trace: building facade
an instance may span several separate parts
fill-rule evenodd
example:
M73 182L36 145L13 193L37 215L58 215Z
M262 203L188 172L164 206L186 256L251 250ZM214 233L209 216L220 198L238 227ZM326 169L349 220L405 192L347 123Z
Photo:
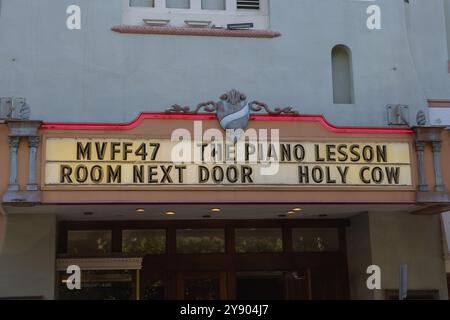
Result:
M448 243L450 226L446 212L450 210L450 65L450 0L377 0L372 2L345 0L167 0L58 1L2 0L0 4L0 70L0 194L0 298L101 299L399 299L400 269L407 270L407 297L421 299L448 299ZM68 287L78 267L81 271L81 289Z

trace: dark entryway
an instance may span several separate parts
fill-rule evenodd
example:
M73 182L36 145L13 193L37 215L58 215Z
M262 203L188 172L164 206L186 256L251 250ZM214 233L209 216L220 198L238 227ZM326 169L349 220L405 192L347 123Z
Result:
M242 272L236 274L236 299L241 300L280 300L284 299L284 281L282 272Z
M134 297L151 300L172 299L200 300L217 299L274 300L288 299L292 300L313 299L348 299L347 263L345 237L346 220L211 220L209 221L152 221L68 222L60 223L60 257L75 256L142 256L143 260L136 289L139 294ZM133 294L128 297L133 300Z

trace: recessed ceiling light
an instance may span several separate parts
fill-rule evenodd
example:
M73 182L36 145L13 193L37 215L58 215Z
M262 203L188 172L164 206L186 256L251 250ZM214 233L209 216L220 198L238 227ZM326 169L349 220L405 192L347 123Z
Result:
M168 211L164 213L167 215L175 215L176 213L172 211Z
M291 210L292 211L288 211L287 214L292 215L296 213L295 211Z
M293 208L292 211L297 212L302 211L302 209L297 207L298 208Z
M321 218L326 217L329 215L325 214L320 214L319 217L323 217Z
M83 214L87 216L93 215L95 213L91 212L84 212Z
M209 215L204 215L201 217L206 218L211 218L211 215L207 214Z
M212 208L211 210L212 212L216 212L217 214L217 212L221 212L221 208Z
M137 207L136 212L141 213L142 213L146 210L143 208L138 208Z
M288 216L285 214L279 214L278 217L282 218Z

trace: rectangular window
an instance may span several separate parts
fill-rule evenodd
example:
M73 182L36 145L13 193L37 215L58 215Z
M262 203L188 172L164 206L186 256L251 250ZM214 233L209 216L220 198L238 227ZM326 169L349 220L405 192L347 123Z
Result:
M152 20L156 23L160 22L161 25L172 27L197 27L227 29L229 24L233 24L252 23L254 29L267 29L269 25L269 9L268 0L248 0L244 1L238 0L124 0L124 5L123 24L128 25L151 25Z
M112 252L112 248L111 244L112 242L112 232L109 230L80 230L75 231L71 230L73 231L68 231L67 248L67 253L70 255L82 255L87 256L104 255Z
M164 254L166 251L166 230L122 230L122 252L127 253L133 253L156 254Z
M225 10L226 8L226 1L224 0L202 0L201 5L202 9L205 10Z
M282 230L273 228L257 229L236 229L235 233L236 249L236 253L251 253L274 252L283 252Z
M225 251L225 231L222 229L182 229L176 231L176 249L177 253L188 254L222 253L226 252Z
M129 0L129 6L132 7L154 7L154 0Z
M301 252L314 252L335 251L339 251L339 242L338 229L330 228L297 228L292 230L293 246L294 251Z
M166 7L169 8L190 9L190 0L166 0Z

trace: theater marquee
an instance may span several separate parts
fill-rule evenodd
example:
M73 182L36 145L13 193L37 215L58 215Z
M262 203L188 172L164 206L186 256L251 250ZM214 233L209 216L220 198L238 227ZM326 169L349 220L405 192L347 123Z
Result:
M173 151L180 151L180 143L175 141L152 139L102 139L47 138L46 142L45 163L45 185L84 185L88 186L127 185L141 186L164 185L287 185L295 186L308 185L343 186L412 186L409 143L399 142L379 142L375 143L355 142L350 143L287 141L276 144L246 143L238 153L236 145L221 143L191 143L189 162L179 163L173 161Z

